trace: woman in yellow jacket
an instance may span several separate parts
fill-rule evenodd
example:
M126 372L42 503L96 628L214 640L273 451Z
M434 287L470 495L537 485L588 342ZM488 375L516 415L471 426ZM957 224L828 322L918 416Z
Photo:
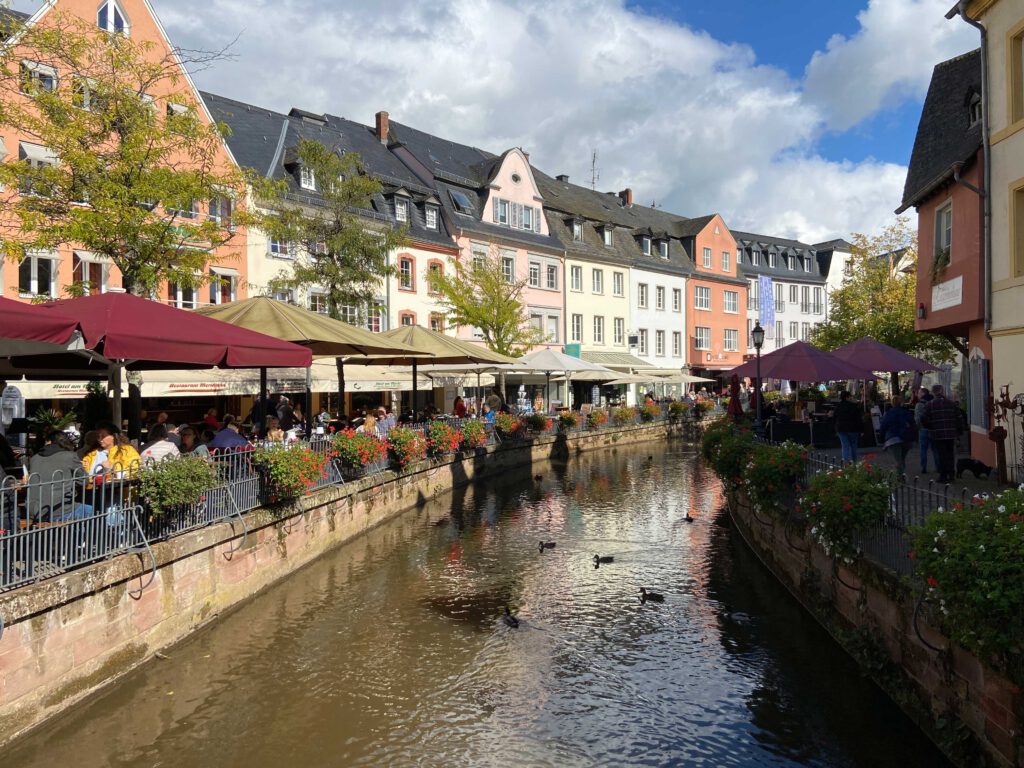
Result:
M86 454L82 461L84 470L91 476L104 475L111 479L133 479L141 464L140 455L113 423L102 423L96 426L97 447Z

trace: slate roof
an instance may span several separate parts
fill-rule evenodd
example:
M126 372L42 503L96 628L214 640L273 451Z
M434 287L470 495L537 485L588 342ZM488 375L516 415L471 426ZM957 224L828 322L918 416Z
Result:
M740 266L740 272L745 275L766 275L779 280L818 283L825 283L826 275L822 273L819 261L816 257L815 247L800 241L732 230L733 235L737 242L737 247L745 253ZM806 272L798 261L791 270L783 258L784 254L811 260L811 272ZM762 251L761 261L759 265L752 265L749 254L752 249ZM775 267L769 267L765 251L773 251L778 254Z
M203 91L201 95L214 120L227 124L232 131L226 142L240 166L253 169L268 178L287 181L291 191L290 199L315 206L321 199L316 192L301 189L296 178L297 169L292 166L301 139L317 141L337 151L359 154L366 172L384 184L384 193L373 196L372 208L360 211L362 216L397 226L391 192L402 187L412 195L408 236L415 241L455 247L441 216L438 230L429 230L425 224L423 206L415 204L434 194L416 176L377 139L372 128L340 117L293 110L291 114L283 114Z
M951 166L957 162L967 163L973 160L982 144L982 129L981 120L970 125L969 106L972 96L981 94L981 62L979 49L936 65L924 104L912 152L901 205L896 212L900 213L924 200L940 185L953 176Z
M426 168L431 175L446 217L454 229L493 240L499 240L529 248L537 248L562 252L565 246L557 237L495 224L484 209L489 193L489 185L509 150L500 155L442 138L389 119L389 144L392 148L401 147ZM465 193L474 205L475 215L462 214L456 209L451 196L452 191Z
M24 13L7 8L0 7L0 40L5 39L8 25L16 26L25 24L31 18L30 14Z

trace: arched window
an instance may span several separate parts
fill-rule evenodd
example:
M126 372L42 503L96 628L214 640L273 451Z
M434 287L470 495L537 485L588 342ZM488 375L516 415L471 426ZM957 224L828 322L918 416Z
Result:
M125 35L129 36L129 22L123 10L115 0L108 0L101 4L97 13L97 26L106 31Z

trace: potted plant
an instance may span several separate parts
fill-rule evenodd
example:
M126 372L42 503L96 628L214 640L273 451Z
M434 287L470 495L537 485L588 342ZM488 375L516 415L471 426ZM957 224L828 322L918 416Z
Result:
M328 456L311 450L306 447L287 447L280 445L259 447L252 454L252 463L263 475L267 491L268 503L274 503L290 500L304 493L311 493L314 485L325 477Z
M684 401L672 401L669 405L668 409L670 418L674 421L677 421L683 418L691 409L690 404Z
M462 433L444 421L436 420L428 424L426 436L427 448L431 455L437 457L453 453L458 450L463 438Z
M338 431L332 436L331 441L333 456L340 465L343 475L352 476L362 476L365 472L366 467L383 460L387 455L388 448L387 443L370 434L361 433L349 428Z
M395 427L389 431L388 436L389 454L391 458L392 467L400 471L423 459L426 453L426 440L420 432L408 427Z
M640 409L640 415L641 421L646 423L653 422L661 413L661 407L653 403L643 405Z
M495 429L503 438L515 437L519 435L523 429L522 421L511 414L498 412L495 418Z
M462 447L467 450L473 450L484 447L487 442L487 435L485 426L480 420L468 420L464 422L462 429Z
M534 413L528 415L523 418L523 422L530 431L536 434L542 434L551 429L553 422L551 418L542 413Z
M153 514L160 515L185 507L197 504L204 499L207 492L216 486L218 479L216 467L204 457L189 455L144 465L137 473L139 496Z
M558 415L559 432L567 432L576 428L579 423L579 415L572 411L564 411Z
M612 417L614 423L618 426L622 426L633 423L636 418L637 412L634 407L624 406L620 406L614 410Z
M588 414L586 424L587 428L591 430L596 430L608 422L608 415L606 411L602 409L597 409Z

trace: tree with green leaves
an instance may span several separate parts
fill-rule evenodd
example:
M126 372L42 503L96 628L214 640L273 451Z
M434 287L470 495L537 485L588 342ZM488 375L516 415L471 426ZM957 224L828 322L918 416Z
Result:
M203 274L212 254L235 240L240 253L245 243L236 230L247 218L232 202L245 194L244 178L225 152L221 128L200 117L196 96L187 83L183 66L209 64L219 55L165 50L153 43L102 30L57 9L31 27L7 19L0 34L6 41L0 52L0 124L15 130L22 142L0 166L1 204L0 231L4 256L18 262L30 251L50 251L69 244L105 258L121 272L124 290L141 295L152 294L164 280L194 287L207 279Z
M854 234L851 239L851 270L841 286L829 296L829 320L813 329L811 336L812 343L826 350L831 350L866 336L915 356L919 356L936 364L953 359L954 347L946 337L916 331L917 239L904 216L877 235Z
M372 198L382 190L382 184L365 172L358 154L339 152L316 141L302 140L297 149L298 162L316 187L315 204L309 204L308 195L298 196L286 182L263 179L254 181L254 193L260 209L258 226L272 238L300 246L300 256L272 282L271 289L290 288L304 290L314 286L325 296L327 315L338 320L344 320L343 307L354 306L375 311L373 304L383 281L395 271L389 260L391 253L407 244L406 228L379 224L361 213L372 211ZM344 362L338 358L339 398L344 396Z
M475 257L467 263L461 260L456 262L452 273L430 273L431 289L437 292L450 324L478 328L487 346L493 351L510 356L520 356L532 347L545 341L543 329L531 325L526 303L521 299L529 279L507 274L502 259L493 251L484 258Z

